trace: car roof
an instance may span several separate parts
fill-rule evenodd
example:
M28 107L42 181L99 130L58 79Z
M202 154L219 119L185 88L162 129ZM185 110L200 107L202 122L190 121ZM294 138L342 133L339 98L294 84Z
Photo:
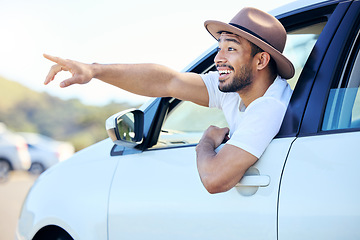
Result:
M326 3L335 2L334 0L297 0L299 1L294 1L279 7L268 12L272 15L275 16L276 16L293 11L299 9L307 7L314 5L322 4Z

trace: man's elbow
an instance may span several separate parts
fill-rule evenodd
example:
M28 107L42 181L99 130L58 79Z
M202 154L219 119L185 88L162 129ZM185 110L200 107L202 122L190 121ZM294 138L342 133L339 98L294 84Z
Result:
M213 194L225 192L229 190L235 186L237 184L235 183L226 183L222 182L212 179L203 179L202 182L206 190L211 194Z

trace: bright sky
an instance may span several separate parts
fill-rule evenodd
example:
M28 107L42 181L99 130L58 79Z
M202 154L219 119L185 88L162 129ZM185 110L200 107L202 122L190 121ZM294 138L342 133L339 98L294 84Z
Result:
M61 74L49 86L44 86L43 82L52 63L41 56L44 53L89 63L136 63L149 62L162 64L180 71L202 53L214 44L215 40L209 35L202 24L207 20L217 20L228 22L243 6L253 6L268 11L293 0L229 0L225 1L205 0L183 0L179 1L159 0L60 0L0 0L0 76L19 82L35 90L47 92L64 99L79 98L86 104L102 105L114 100L118 102L125 101L136 104L143 102L145 98L133 95L96 80L86 85L74 86L64 89L59 88L60 80L67 78L69 74Z

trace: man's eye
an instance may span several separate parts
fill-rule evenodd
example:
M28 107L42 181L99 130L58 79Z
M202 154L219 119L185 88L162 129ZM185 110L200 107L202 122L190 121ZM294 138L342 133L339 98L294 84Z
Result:
M237 50L231 47L229 47L228 46L227 51L235 51ZM221 50L221 48L219 47L217 47L217 52L220 52Z

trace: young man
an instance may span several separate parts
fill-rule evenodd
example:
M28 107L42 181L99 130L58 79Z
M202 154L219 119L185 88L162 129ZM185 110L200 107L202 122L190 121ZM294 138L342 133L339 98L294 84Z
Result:
M292 92L285 79L291 78L294 74L294 68L291 62L282 54L286 40L286 31L279 21L270 15L254 8L243 8L228 24L216 21L206 21L205 26L209 33L218 40L219 44L218 52L214 60L218 71L203 75L191 73L180 73L156 64L141 64L135 65L113 64L109 65L80 63L75 61L44 55L48 59L57 63L50 70L45 82L47 84L52 81L57 73L61 71L69 71L74 76L60 83L60 87L66 87L71 85L88 83L93 77L120 88L137 94L154 97L171 96L182 100L191 101L200 105L222 109L231 129L211 126L206 130L196 148L197 156L197 164L200 177L206 189L211 193L225 192L235 186L240 180L247 169L255 163L278 132ZM215 150L224 140L229 140L217 154Z

